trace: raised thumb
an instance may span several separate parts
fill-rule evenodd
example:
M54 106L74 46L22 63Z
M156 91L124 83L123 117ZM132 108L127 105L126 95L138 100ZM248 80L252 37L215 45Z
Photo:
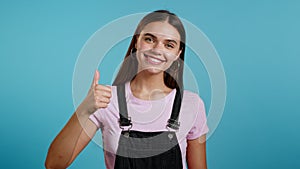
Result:
M94 76L92 85L93 87L97 85L99 80L100 80L100 74L98 70L96 70Z

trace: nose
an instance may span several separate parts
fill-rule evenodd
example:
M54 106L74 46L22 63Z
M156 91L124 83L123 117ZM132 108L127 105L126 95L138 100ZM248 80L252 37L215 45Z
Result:
M163 44L161 42L157 42L153 44L152 52L157 55L161 55L163 50Z

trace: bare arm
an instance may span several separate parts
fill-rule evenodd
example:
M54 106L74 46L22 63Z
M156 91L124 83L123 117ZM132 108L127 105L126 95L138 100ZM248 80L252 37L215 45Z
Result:
M85 99L79 106L75 112L70 119L51 144L49 148L46 160L45 165L47 169L64 169L68 167L74 160L77 156L86 146L90 141L97 131L97 127L89 118L90 115L100 108L106 108L110 101L111 95L111 88L107 86L99 85L98 83L100 76L98 71L96 71L92 85Z
M188 168L191 169L207 169L206 156L206 136L204 135L196 139L187 141L187 156L186 154Z
M73 161L76 157L89 142L96 132L97 128L87 117L81 116L74 113L66 125L56 137L49 148L46 160L45 165L47 169L58 169L67 168ZM82 120L82 125L79 121L79 118L81 122Z

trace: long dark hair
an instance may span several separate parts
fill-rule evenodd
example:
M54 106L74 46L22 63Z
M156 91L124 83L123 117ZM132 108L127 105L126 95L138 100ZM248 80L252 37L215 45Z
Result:
M135 46L137 42L137 38L146 25L153 22L162 21L166 21L175 28L176 28L180 35L180 47L181 53L179 59L173 63L164 73L164 82L166 86L173 89L176 88L182 91L183 87L183 72L184 64L185 46L185 42L186 36L184 26L180 20L175 14L170 12L166 10L157 10L146 15L139 23L131 40L130 44L123 62L119 71L112 85L118 85L123 84L134 79L137 73L138 69L138 63L135 54L136 50Z

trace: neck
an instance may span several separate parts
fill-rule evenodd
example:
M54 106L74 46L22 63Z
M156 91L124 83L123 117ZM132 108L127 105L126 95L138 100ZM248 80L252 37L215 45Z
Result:
M163 90L167 88L168 88L164 83L164 76L163 72L157 74L153 74L145 71L141 71L143 72L138 73L134 79L131 83L132 84L131 86L135 89L146 91L159 90Z
M134 79L132 81L130 86L133 93L136 97L144 99L156 99L164 97L167 94L173 90L169 88L164 84L164 74L163 72L156 74L150 73L146 71L141 71L143 72L138 73Z

